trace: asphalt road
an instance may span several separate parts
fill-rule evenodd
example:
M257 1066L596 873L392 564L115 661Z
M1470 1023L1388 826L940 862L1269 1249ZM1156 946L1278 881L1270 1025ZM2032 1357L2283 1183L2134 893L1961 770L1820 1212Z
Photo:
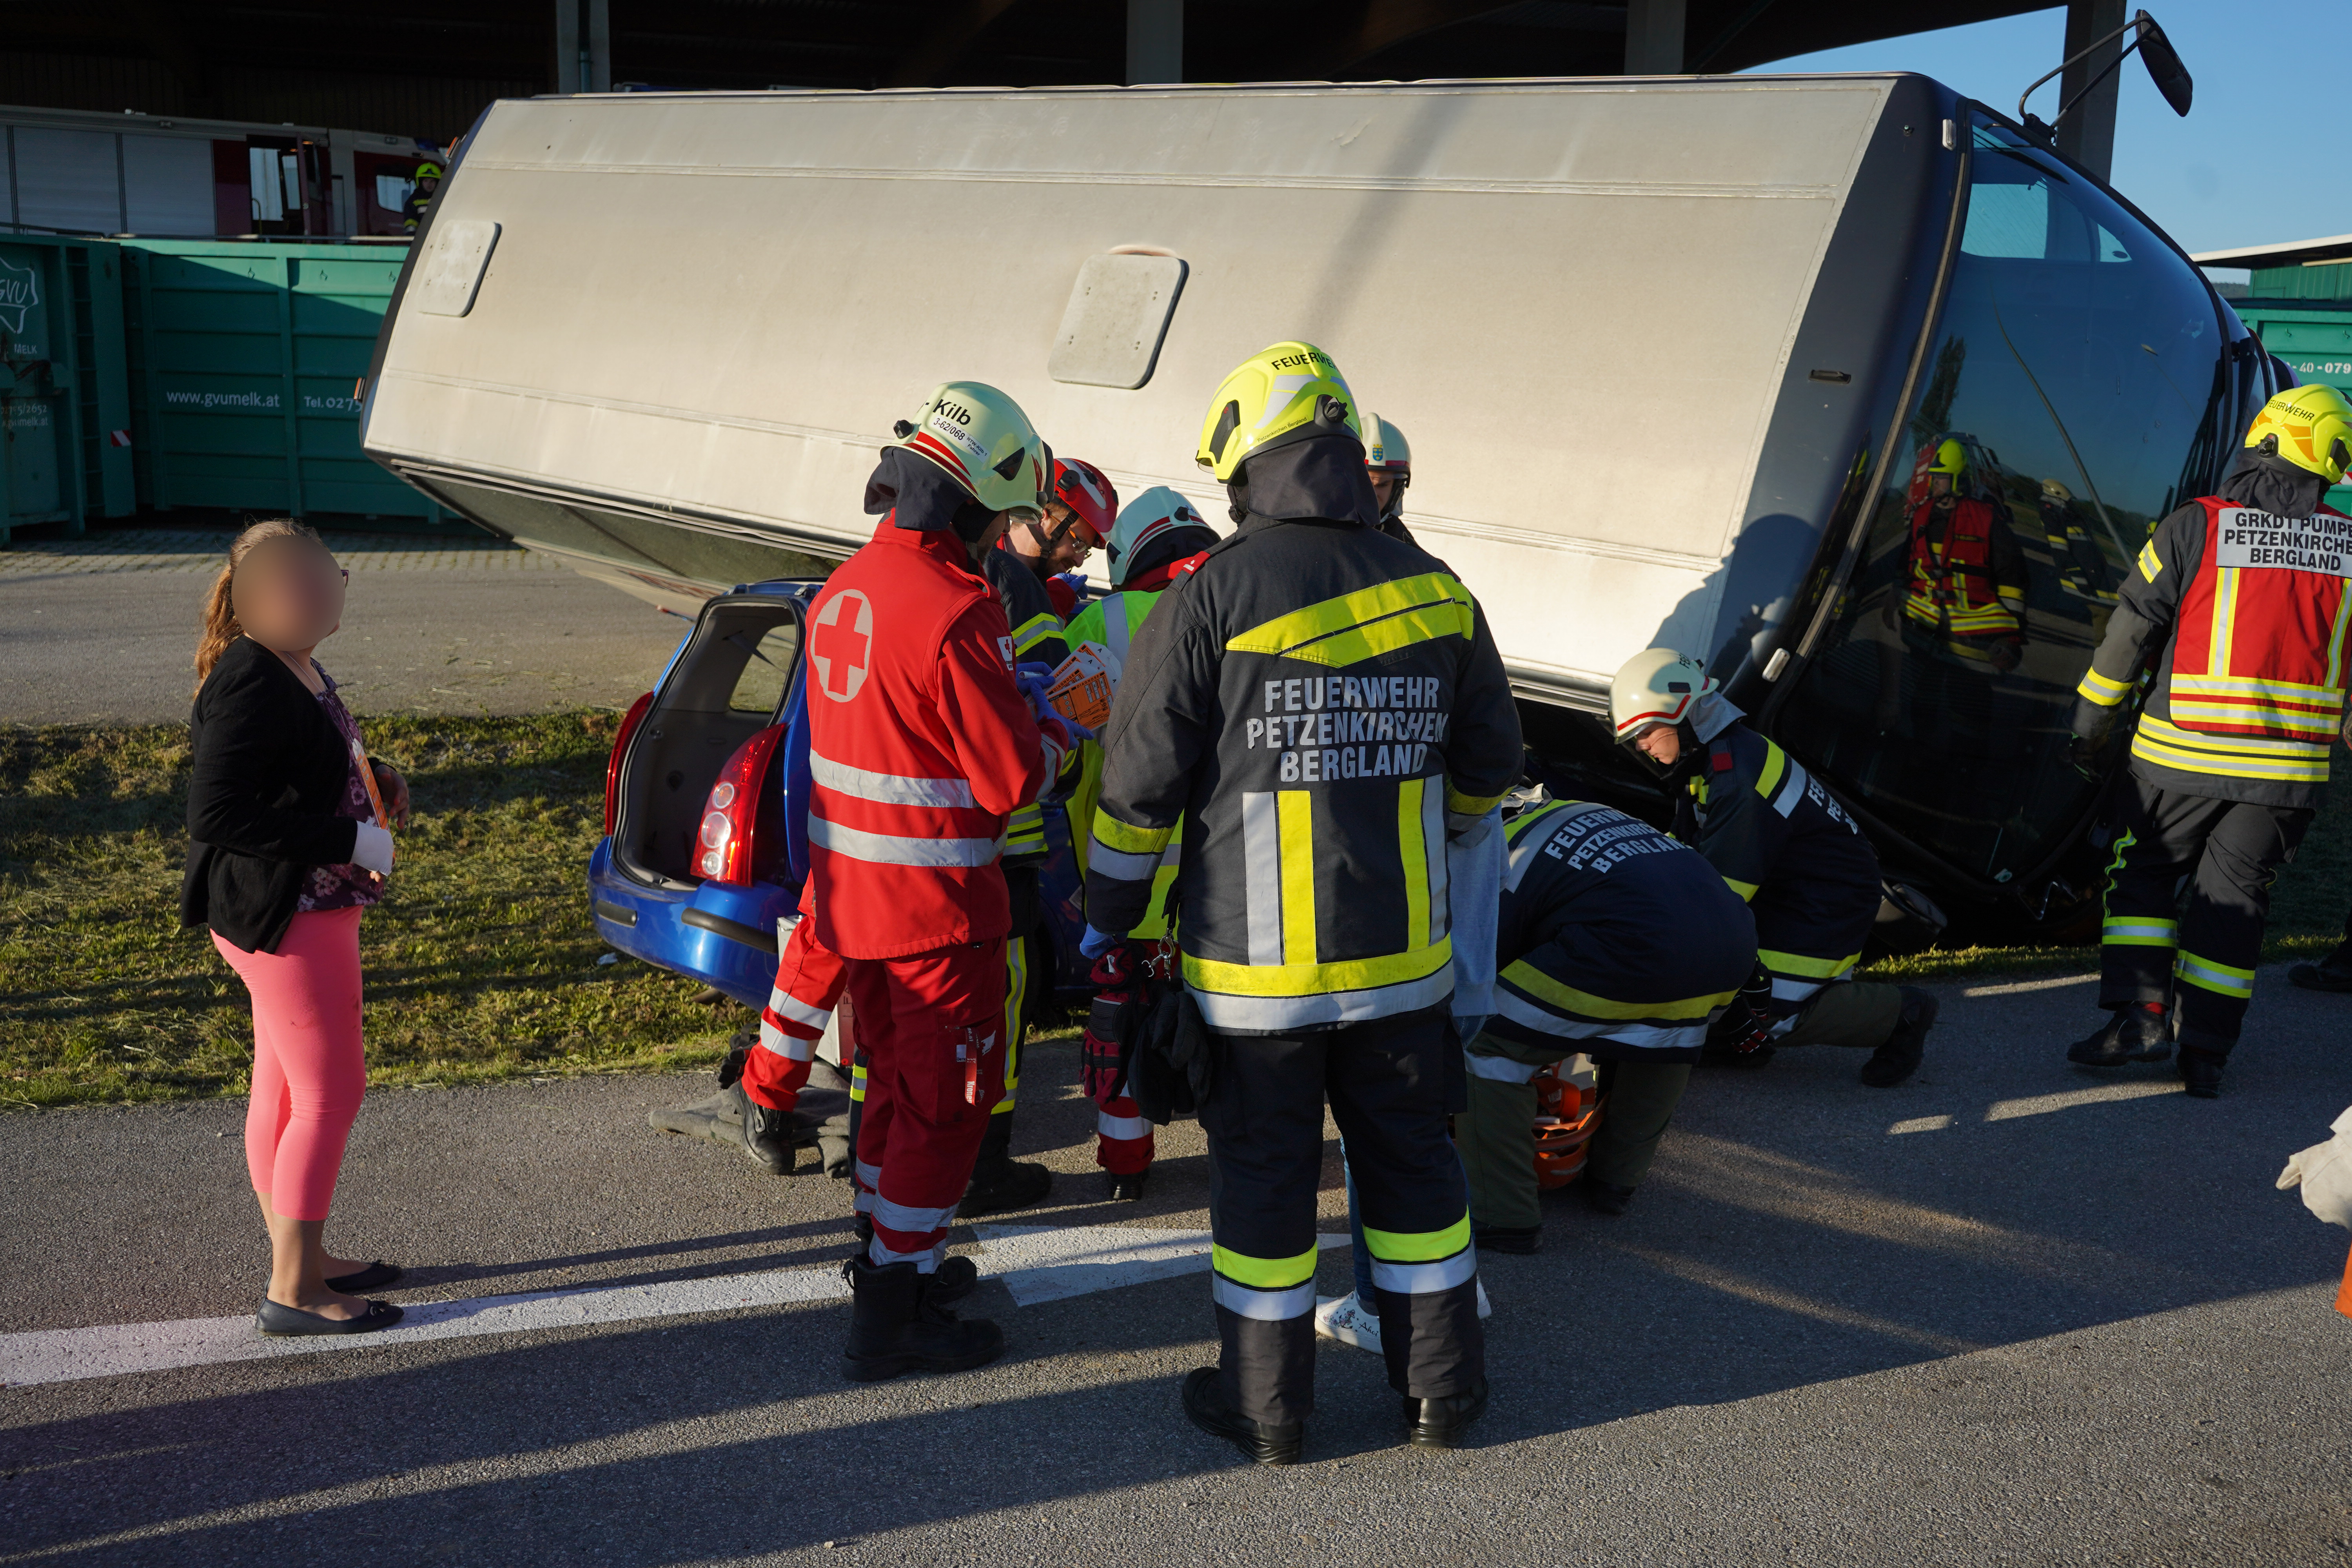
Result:
M1786 1051L1763 1073L1702 1073L1633 1210L1605 1220L1555 1194L1540 1257L1486 1258L1494 1405L1473 1448L1447 1457L1397 1448L1394 1403L1373 1357L1327 1345L1305 1466L1259 1472L1181 1422L1178 1378L1213 1352L1205 1281L1197 1274L1020 1307L993 1281L972 1302L1007 1326L1009 1356L978 1373L856 1388L833 1372L846 1308L833 1300L43 1384L0 1393L0 1562L199 1563L331 1558L434 1563L2318 1563L2352 1561L2352 1324L2329 1308L2347 1241L2272 1185L2287 1152L2317 1141L2352 1095L2352 999L2296 993L2268 970L2224 1099L2188 1101L2157 1068L2093 1079L2059 1059L2090 1010L2085 979L1948 988L1926 1070L1893 1092L1859 1087L1852 1053ZM645 1110L701 1094L698 1079L609 1079L373 1096L355 1135L330 1240L415 1268L404 1302L824 1266L847 1250L845 1189L816 1174L772 1179L736 1153L650 1132ZM0 1332L249 1312L264 1253L237 1148L241 1103L16 1115L0 1125ZM1206 1187L1196 1129L1170 1129L1142 1214L1094 1202L1087 1117L1066 1045L1032 1062L1019 1141L1061 1172L1055 1206L1013 1219L1047 1226L1199 1226ZM1339 1229L1336 1167L1326 1164L1326 1226ZM1325 1257L1325 1289L1345 1289L1342 1250Z
M506 715L576 706L625 707L655 681L688 623L536 555L496 543L329 534L329 544L352 573L343 626L318 653L357 713ZM226 555L229 535L189 531L113 531L78 540L0 545L0 723L184 722L194 682L191 659L210 581Z

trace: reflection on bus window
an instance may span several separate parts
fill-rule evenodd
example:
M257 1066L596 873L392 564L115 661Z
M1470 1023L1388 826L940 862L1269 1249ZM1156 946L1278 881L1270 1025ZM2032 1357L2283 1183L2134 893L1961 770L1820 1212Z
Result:
M2203 283L2176 254L2110 198L2001 127L1975 129L1965 224L1933 350L1874 509L1864 555L1780 727L1783 737L1895 830L1969 874L2004 883L2045 863L2087 805L2087 790L2064 760L2072 691L2104 629L2118 582L2158 518L2208 487L2229 384L2220 321Z

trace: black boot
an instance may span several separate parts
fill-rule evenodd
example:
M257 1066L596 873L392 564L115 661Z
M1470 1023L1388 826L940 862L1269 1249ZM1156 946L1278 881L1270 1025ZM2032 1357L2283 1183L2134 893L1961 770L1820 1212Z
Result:
M2333 993L2352 993L2352 939L2348 939L2317 964L2308 963L2297 964L2290 971L2288 978L2293 984L2305 988Z
M2115 1010L2109 1021L2068 1048L2067 1058L2076 1064L2096 1068L2113 1068L2137 1061L2162 1061L2172 1053L2169 1020L2161 1004L2130 1003Z
M1458 1447L1467 1427L1485 1413L1489 1398L1489 1386L1483 1378L1472 1391L1463 1394L1435 1398L1405 1397L1402 1405L1410 1446L1426 1448L1449 1449Z
M1026 1207L1044 1201L1052 1186L1052 1173L1041 1163L1015 1162L1010 1156L1013 1112L992 1115L958 1213L968 1218Z
M741 1098L740 1142L748 1156L776 1174L791 1174L794 1169L797 1131L791 1113L765 1107L749 1096L738 1083L728 1091Z
M1484 1225L1473 1219L1472 1229L1474 1246L1480 1249L1512 1255L1532 1255L1541 1251L1543 1226L1507 1227Z
M1588 1172L1582 1181L1588 1205L1596 1212L1611 1215L1622 1215L1636 1190L1630 1186L1620 1186L1603 1182Z
M976 1265L968 1256L951 1255L940 1259L930 1279L929 1299L941 1304L952 1303L971 1294L977 1285L979 1277ZM873 1226L868 1215L857 1215L855 1220L856 1235L861 1256L871 1257L865 1251L873 1239Z
M985 1364L1002 1354L1006 1345L1001 1328L988 1321L963 1321L941 1300L930 1277L920 1275L912 1262L877 1266L863 1256L851 1258L846 1270L854 1292L851 1332L840 1365L845 1377L856 1382L881 1381L912 1372L959 1372Z
M2218 1098L2227 1053L2191 1045L2184 1045L2180 1050L2178 1067L2187 1095L2193 1098L2211 1099Z
M1705 1067L1755 1069L1766 1067L1775 1054L1777 1047L1768 1045L1742 1053L1728 1044L1717 1044L1710 1042L1702 1047L1698 1064Z
M1143 1195L1147 1171L1125 1173L1104 1171L1107 1202L1139 1202Z
M1297 1463L1303 1454L1304 1424L1268 1425L1245 1417L1232 1406L1224 1393L1218 1367L1202 1367L1188 1374L1182 1388L1182 1404L1187 1416L1204 1432L1232 1443L1255 1463L1271 1467Z
M1859 1070L1860 1080L1869 1087L1892 1087L1901 1084L1916 1071L1923 1058L1925 1037L1936 1022L1940 1006L1933 994L1916 987L1902 987L1903 1004L1896 1026Z

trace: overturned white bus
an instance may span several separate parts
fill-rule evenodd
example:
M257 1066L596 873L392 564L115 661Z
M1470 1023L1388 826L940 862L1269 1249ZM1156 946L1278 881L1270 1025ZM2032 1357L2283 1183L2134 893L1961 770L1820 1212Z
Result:
M758 578L819 574L871 534L859 500L877 447L935 382L971 376L1010 391L1059 452L1099 464L1126 492L1166 482L1222 519L1224 501L1191 465L1203 403L1224 370L1269 341L1302 337L1333 353L1366 406L1405 430L1416 458L1408 523L1482 597L1517 687L1535 765L1563 787L1634 800L1645 784L1595 721L1615 666L1658 642L1701 653L1759 723L1858 806L1886 864L1983 928L2061 925L2085 909L2096 871L2084 835L2097 795L2064 762L2067 705L2120 580L2155 518L2209 486L2275 377L2273 365L2184 255L2122 199L1993 112L1918 76L594 96L498 102L469 134L389 313L366 391L368 453L480 525L672 603ZM2010 540L2021 647L1991 665L1907 605L1918 454L1958 436Z

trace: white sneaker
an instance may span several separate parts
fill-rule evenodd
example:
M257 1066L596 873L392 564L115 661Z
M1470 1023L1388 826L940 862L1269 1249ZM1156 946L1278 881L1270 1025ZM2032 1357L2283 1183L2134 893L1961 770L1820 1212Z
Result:
M1377 1354L1382 1351L1379 1317L1361 1304L1355 1292L1338 1298L1319 1298L1314 1316L1317 1334Z

